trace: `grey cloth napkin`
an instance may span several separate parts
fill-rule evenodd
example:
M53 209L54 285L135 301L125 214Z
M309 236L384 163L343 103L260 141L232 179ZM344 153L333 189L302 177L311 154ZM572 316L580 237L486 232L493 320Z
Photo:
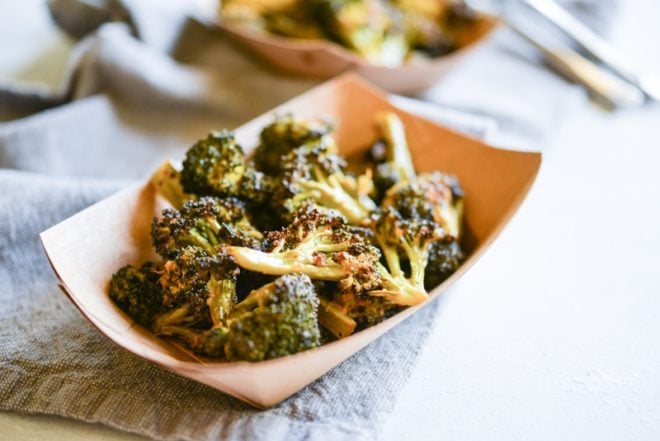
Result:
M118 348L86 322L59 290L38 240L39 232L147 174L166 157L181 157L186 146L213 128L232 127L317 84L313 81L275 73L234 47L220 32L201 25L205 14L187 0L51 0L51 11L61 27L81 40L72 53L68 73L59 89L43 90L5 82L0 85L0 131L0 314L4 320L0 333L0 409L60 415L103 424L160 439L239 440L374 439L415 364L434 321L437 302L387 334L290 399L269 410L259 411L212 389L163 370ZM516 52L510 36L503 32L435 87L424 98L498 119L500 140L534 146L546 136L572 98L582 94ZM460 119L453 118L457 127L470 130ZM186 19L196 14L197 22Z

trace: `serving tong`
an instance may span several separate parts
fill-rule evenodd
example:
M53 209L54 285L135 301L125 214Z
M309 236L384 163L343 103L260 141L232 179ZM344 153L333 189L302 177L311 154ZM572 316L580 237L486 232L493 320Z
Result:
M498 16L508 27L539 50L549 65L570 80L582 84L599 101L609 107L617 108L638 106L650 101L660 101L660 79L652 75L639 73L625 56L609 43L586 26L553 0L517 0L517 2L529 8L574 42L593 59L601 63L598 64L565 45L548 45L511 19L510 10L514 2L503 0L465 0L466 4L473 9Z

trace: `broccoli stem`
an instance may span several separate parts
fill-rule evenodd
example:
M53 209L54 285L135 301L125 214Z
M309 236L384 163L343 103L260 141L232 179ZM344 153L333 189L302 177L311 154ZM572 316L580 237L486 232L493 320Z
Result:
M199 349L204 341L204 333L182 326L167 325L161 328L155 334L162 336L177 337L183 340L187 345L189 347L194 350Z
M395 304L405 306L413 306L423 302L428 299L428 295L422 284L421 287L416 281L412 282L403 275L395 276L391 273L382 264L377 263L377 268L383 283L381 289L369 292L368 294L371 295L383 297Z
M249 311L258 307L259 306L263 306L268 298L273 292L275 286L276 285L272 282L255 289L248 294L244 300L234 306L234 312L244 312Z
M168 160L161 165L151 177L150 181L158 193L168 200L173 207L177 209L181 209L186 201L192 199L193 196L185 193L180 182L180 173L174 165Z
M426 266L428 259L428 245L425 247L414 247L406 241L402 241L401 246L408 257L409 262L411 269L411 273L409 278L414 286L423 286Z
M350 194L350 189L347 190L342 184L342 180L335 175L326 176L316 167L314 167L315 180L301 180L297 183L305 192L302 194L310 196L320 204L325 207L339 211L347 220L351 224L358 225L362 223L376 207L374 203L366 198Z
M164 313L156 317L153 324L153 331L158 334L162 332L163 329L174 326L180 326L194 324L194 319L189 314L189 310L187 304L180 307Z
M460 239L462 231L463 204L463 200L459 199L453 204L447 204L447 206L440 208L440 215L437 216L440 224L448 235L456 239Z
M350 317L342 311L341 307L334 302L329 301L321 297L318 312L319 323L331 332L336 338L342 338L351 335L355 330L357 323Z
M264 252L244 247L231 246L226 249L239 266L248 270L270 275L284 275L290 273L300 273L305 274L313 279L332 281L337 281L342 279L347 276L346 270L339 264L330 262L323 266L305 262L307 256L295 249L282 252Z
M410 182L415 180L416 174L408 146L406 138L404 125L398 116L392 112L382 112L376 116L376 121L380 130L387 147L386 154L386 160L398 169L404 179Z
M220 280L212 279L208 283L209 293L209 297L207 301L209 308L212 322L215 327L222 326L226 326L230 311L236 302L236 284L233 280L225 279Z

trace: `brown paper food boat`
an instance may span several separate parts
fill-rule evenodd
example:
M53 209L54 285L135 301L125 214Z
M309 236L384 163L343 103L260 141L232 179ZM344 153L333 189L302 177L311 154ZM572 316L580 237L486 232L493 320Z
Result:
M287 357L256 363L231 363L199 359L171 342L155 336L135 323L112 303L107 293L107 285L113 273L126 263L137 263L154 257L149 235L151 218L162 208L163 203L149 183L126 189L84 210L41 234L42 243L63 290L84 315L102 332L125 349L175 372L208 385L259 407L269 407L292 395L425 306L428 302L406 310L378 325L319 348ZM541 163L540 153L524 153L498 149L397 109L381 94L351 73L326 83L284 104L237 129L237 138L248 151L256 145L260 128L271 120L274 113L294 112L307 117L331 117L339 121L336 136L343 153L352 156L366 148L377 136L372 117L378 110L391 110L397 113L405 124L414 162L419 171L445 170L457 175L465 191L465 247L468 253L467 261L446 281L431 292L432 300L466 272L489 246L520 205L534 180Z
M354 70L362 76L378 86L392 93L411 94L421 92L436 83L439 78L454 66L488 36L496 27L498 22L493 16L479 15L475 22L461 31L458 36L459 48L447 55L431 59L417 59L399 67L387 67L371 65L354 53L335 43L323 40L298 40L265 33L259 33L220 20L218 25L242 45L276 67L286 72L323 79L328 79L348 70Z

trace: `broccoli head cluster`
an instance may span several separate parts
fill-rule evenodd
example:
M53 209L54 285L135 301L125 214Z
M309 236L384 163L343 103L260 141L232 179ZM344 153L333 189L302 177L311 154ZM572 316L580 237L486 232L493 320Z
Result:
M455 177L438 172L416 175L408 148L403 124L395 114L385 113L375 120L382 137L377 141L382 154L373 156L375 163L362 174L351 174L344 159L338 152L331 125L322 121L298 119L286 114L263 129L253 162L248 160L231 132L214 132L191 147L179 171L168 161L151 179L157 191L173 205L153 220L151 234L160 261L121 268L110 281L109 294L118 306L141 325L158 335L176 339L198 354L233 361L262 361L314 348L329 340L345 337L358 330L378 324L408 306L419 304L428 298L428 291L451 275L465 258L460 246L463 193Z

